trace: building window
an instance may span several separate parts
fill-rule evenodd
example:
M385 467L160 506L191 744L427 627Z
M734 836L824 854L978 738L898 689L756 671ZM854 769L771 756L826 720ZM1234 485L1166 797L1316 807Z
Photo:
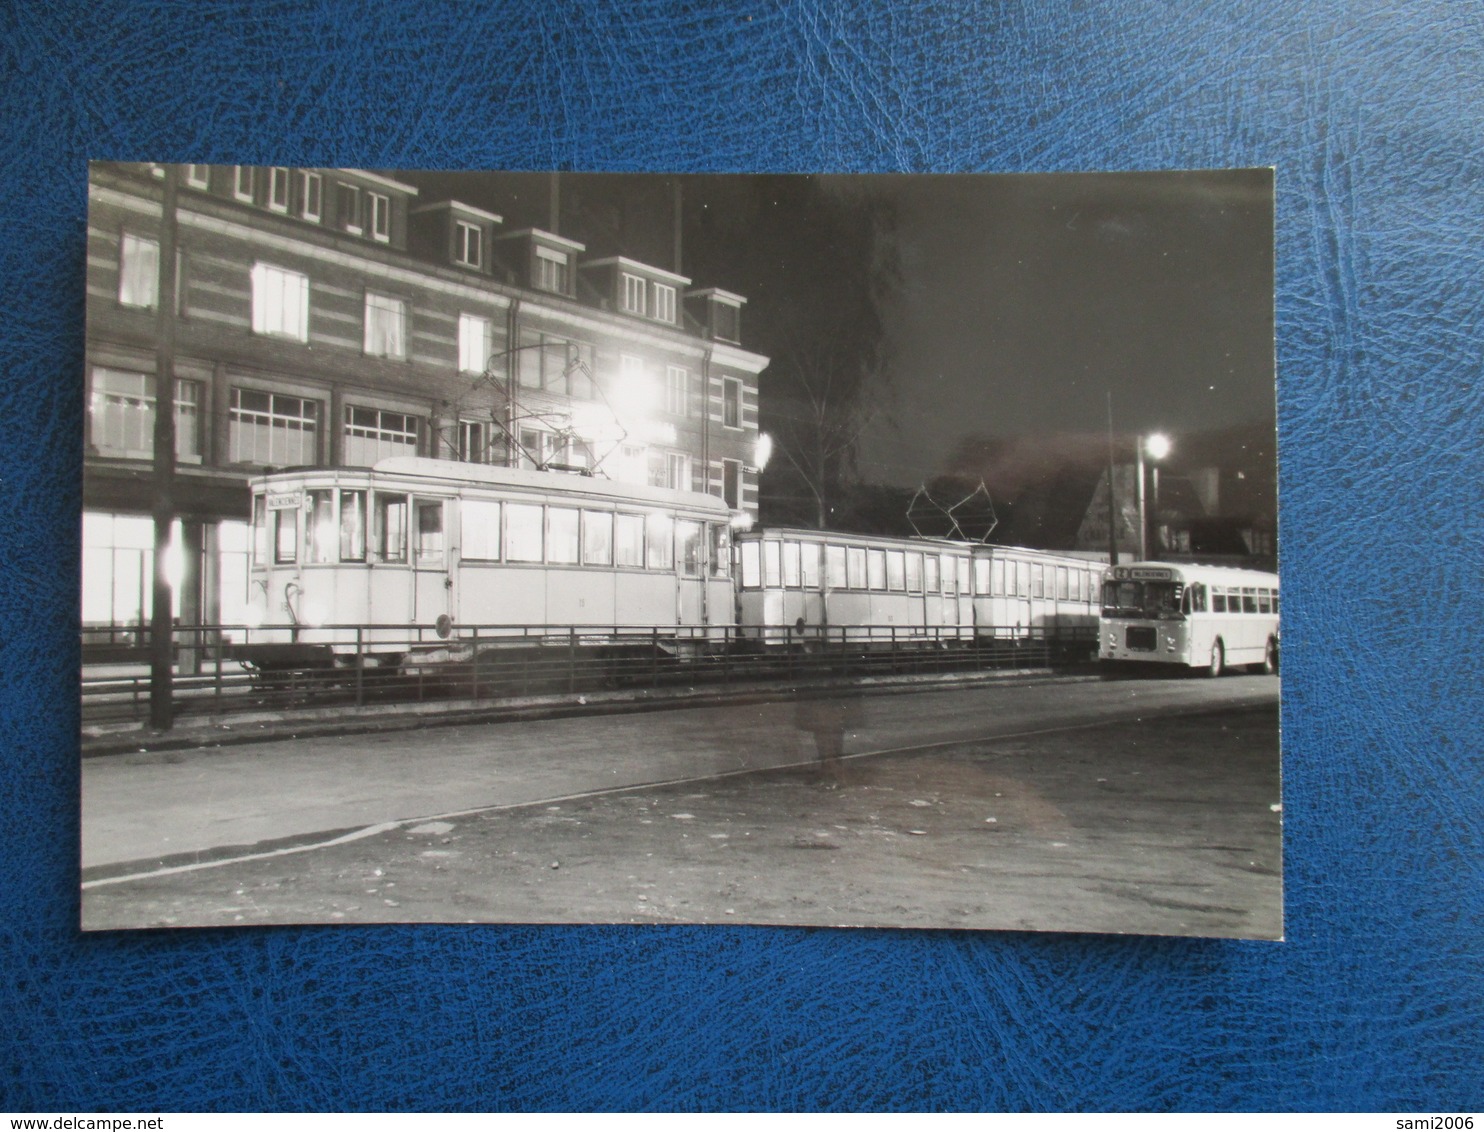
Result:
M282 213L287 213L289 209L290 185L290 173L288 169L283 167L273 167L270 171L268 206L271 210Z
M623 272L623 305L622 309L628 312L642 315L646 314L647 309L646 300L647 282L641 277Z
M210 172L210 166L206 165L191 164L186 166L186 184L191 187L204 190L209 188Z
M251 203L254 198L254 168L240 165L235 167L234 185L233 192L235 198L240 201Z
M518 461L520 467L536 470L543 469L551 458L552 435L539 429L521 428L519 432L519 443L520 451Z
M336 184L336 221L341 229L353 235L361 235L363 231L361 216L360 191L354 186L341 183Z
M656 283L654 287L654 309L653 316L658 320L673 324L675 320L676 300L676 289L672 286Z
M160 247L158 241L126 233L122 234L120 255L119 303L124 306L154 309L158 303Z
M593 354L591 345L529 330L521 330L517 368L520 384L526 388L539 389L587 400L593 397L590 378Z
M457 451L459 460L463 462L484 464L491 462L490 427L487 422L460 420L457 425L458 431Z
M418 455L418 418L400 413L359 406L345 406L343 461L347 466L370 466L387 457Z
M728 507L733 510L741 510L742 465L740 461L734 460L722 460L723 473L722 478L722 498Z
M736 342L740 341L740 309L736 304L713 300L712 308L713 318L713 332L715 337L725 341Z
M482 267L482 230L479 226L463 221L456 221L455 230L455 259L457 263L474 268Z
M252 326L255 333L289 338L302 342L307 341L308 299L308 278L301 274L258 262L251 270L252 298Z
M365 302L365 321L364 352L370 356L401 359L406 357L405 320L405 304L403 300L367 291Z
M323 181L321 173L306 171L301 173L301 218L307 221L316 222L322 220L323 204Z
M490 356L490 320L482 316L465 313L460 315L458 334L459 368L461 372L481 374L488 368Z
M89 408L89 421L92 447L102 455L144 459L152 458L154 448L155 400L155 379L152 375L99 368L94 368ZM175 445L177 461L192 463L201 462L200 423L201 383L177 378L175 385L176 438Z
M648 486L678 490L690 490L689 458L682 453L651 451L648 455L648 471L647 482Z
M568 294L568 259L567 255L539 246L535 249L536 261L536 275L535 286L539 289L560 294Z
M668 366L666 386L666 408L669 413L680 416L688 416L689 406L688 396L689 386L689 373L684 367Z
M723 382L723 417L722 422L724 427L741 429L742 425L742 381L727 377Z
M368 191L367 202L371 225L371 234L374 239L381 242L389 242L391 233L390 199L385 195Z
M311 465L317 463L320 405L317 401L247 389L232 389L232 397L229 413L229 462L282 466Z
M152 575L154 551L154 524L151 517L86 511L82 515L82 568L81 615L83 624L91 626L143 625L149 619L152 606ZM173 541L180 545L180 533L172 531Z

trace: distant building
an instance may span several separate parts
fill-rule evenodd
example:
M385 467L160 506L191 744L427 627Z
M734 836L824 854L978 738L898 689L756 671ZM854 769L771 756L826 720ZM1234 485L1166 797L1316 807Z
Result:
M249 477L269 467L370 465L384 456L402 455L589 472L618 480L702 491L723 497L744 525L756 517L757 386L767 359L741 347L741 296L714 288L693 289L682 275L622 257L584 261L584 243L535 228L505 233L500 215L456 201L421 202L417 186L363 169L96 164L89 181L82 618L85 626L146 625L151 603L153 433L163 303L173 331L179 617L183 622L234 623L244 608L248 575ZM162 295L162 248L175 247L175 292ZM175 215L164 216L167 179L174 183Z

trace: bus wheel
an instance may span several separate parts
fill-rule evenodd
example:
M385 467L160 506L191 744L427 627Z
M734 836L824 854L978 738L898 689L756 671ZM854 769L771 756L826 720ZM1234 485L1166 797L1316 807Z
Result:
M1212 678L1220 677L1224 670L1224 645L1219 639L1213 643L1211 657L1207 671L1207 675Z
M1263 674L1270 675L1276 674L1279 669L1279 648L1276 639L1270 638L1267 643L1264 660L1260 666Z

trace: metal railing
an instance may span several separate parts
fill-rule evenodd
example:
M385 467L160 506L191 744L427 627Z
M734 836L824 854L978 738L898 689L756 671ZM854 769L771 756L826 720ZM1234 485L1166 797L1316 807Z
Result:
M973 633L957 627L810 627L460 626L445 640L431 628L368 624L287 630L214 625L177 626L174 630L173 708L176 719L299 707L362 707L370 704L445 701L493 701L534 696L689 686L722 688L769 680L808 681L1069 665L1093 658L1097 640L1094 628L989 628ZM85 723L146 719L149 709L148 629L132 629L126 647L84 629L81 709Z

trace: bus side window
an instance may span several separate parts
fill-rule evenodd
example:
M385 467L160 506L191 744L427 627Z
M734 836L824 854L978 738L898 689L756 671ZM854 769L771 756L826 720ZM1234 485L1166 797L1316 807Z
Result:
M1224 590L1217 588L1213 588L1212 595L1212 612L1217 613L1222 613L1226 612L1226 594Z
M1242 590L1242 612L1247 613L1258 613L1256 593L1255 589L1249 587Z

